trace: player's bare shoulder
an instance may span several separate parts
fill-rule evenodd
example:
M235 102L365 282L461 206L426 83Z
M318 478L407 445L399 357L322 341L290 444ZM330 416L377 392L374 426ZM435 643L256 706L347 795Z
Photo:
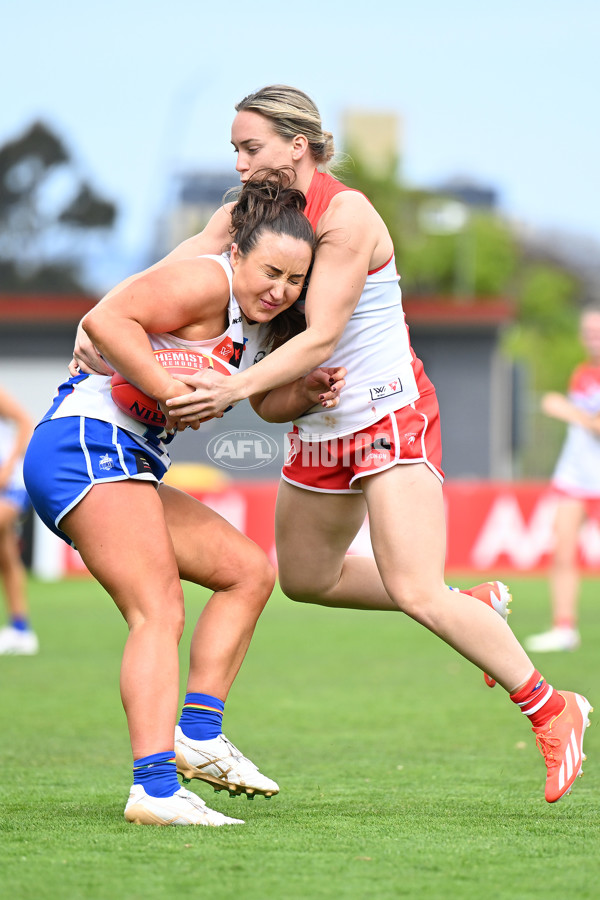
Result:
M363 231L378 227L382 220L370 202L365 195L356 190L348 189L340 192L333 196L326 211L322 214L317 227L317 237L321 233L339 228Z
M339 244L372 260L372 255L381 244L389 240L389 233L385 224L366 196L355 190L340 191L333 197L327 209L320 218L317 228L317 237L329 244Z

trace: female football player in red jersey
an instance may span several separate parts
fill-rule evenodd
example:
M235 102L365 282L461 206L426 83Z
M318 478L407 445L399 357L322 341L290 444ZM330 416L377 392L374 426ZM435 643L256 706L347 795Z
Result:
M383 220L364 195L343 185L324 170L334 155L332 135L323 130L318 110L307 94L286 85L272 85L247 96L237 106L231 134L242 184L264 166L292 169L296 185L308 198L305 213L316 231L318 245L306 298L306 329L266 357L258 348L260 361L230 378L195 379L195 391L168 403L172 415L190 423L248 397L261 416L270 421L295 421L278 499L276 528L279 575L284 592L294 600L331 606L402 611L427 627L500 684L529 718L547 766L546 799L552 803L568 792L581 769L582 745L590 704L577 693L556 691L541 677L505 622L507 594L499 583L473 589L473 593L448 590L444 580L445 542L439 415L435 391L410 346L403 313L391 237ZM345 366L346 384L340 404L333 411L317 405L306 413L293 388L285 386L317 366ZM229 206L218 209L203 232L180 245L166 260L216 251L226 242L229 229ZM348 549L364 519L368 513L375 559L347 556ZM74 356L85 362L87 349L78 343Z

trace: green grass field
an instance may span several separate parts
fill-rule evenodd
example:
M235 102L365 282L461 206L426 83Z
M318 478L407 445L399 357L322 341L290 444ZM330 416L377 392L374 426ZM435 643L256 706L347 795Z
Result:
M339 611L293 605L276 592L259 624L254 642L226 707L225 731L282 789L273 800L233 798L194 781L192 787L214 808L246 819L246 826L212 829L134 827L123 821L123 810L131 780L131 762L125 720L118 693L118 668L126 629L108 596L90 579L31 585L32 610L43 649L36 658L0 658L1 884L3 896L20 900L51 898L93 900L148 900L183 897L251 900L333 898L512 898L595 898L599 897L600 722L600 581L589 579L584 586L582 613L583 648L572 654L551 654L534 660L553 685L585 692L598 711L586 736L587 772L564 801L550 806L543 799L545 768L528 726L500 688L488 690L480 673L431 635L400 614ZM511 624L520 638L548 623L546 581L520 578L510 582L515 597ZM188 620L181 653L183 685L189 636L206 594L188 588Z

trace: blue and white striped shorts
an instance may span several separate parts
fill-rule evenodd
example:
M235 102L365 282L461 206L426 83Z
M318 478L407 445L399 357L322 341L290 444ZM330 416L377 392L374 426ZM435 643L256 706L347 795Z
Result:
M23 472L26 487L36 512L49 529L71 545L70 538L58 527L62 518L77 505L95 484L130 479L153 481L158 484L168 468L152 453L147 451L126 431L109 422L83 417L64 417L41 422L35 430L25 455Z

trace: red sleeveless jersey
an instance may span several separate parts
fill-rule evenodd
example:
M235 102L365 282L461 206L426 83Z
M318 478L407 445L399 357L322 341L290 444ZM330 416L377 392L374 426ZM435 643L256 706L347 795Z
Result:
M337 194L343 191L354 190L343 184L332 176L326 173L315 171L308 190L306 194L306 202L305 214L315 231L321 216L327 209L332 198Z

